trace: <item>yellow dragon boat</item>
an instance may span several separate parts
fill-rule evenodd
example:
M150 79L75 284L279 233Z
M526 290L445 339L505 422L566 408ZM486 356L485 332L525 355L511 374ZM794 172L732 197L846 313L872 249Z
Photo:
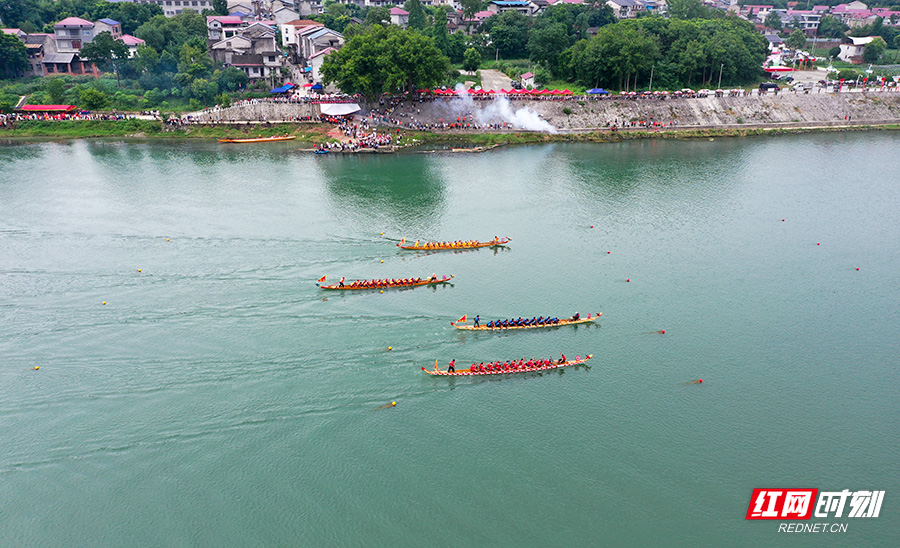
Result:
M418 240L412 245L407 245L404 237L397 246L405 250L428 251L455 250L475 249L479 248L501 246L510 242L511 238L507 237L502 239L498 238L484 242L474 240L472 241L446 242L426 242L422 243Z
M478 331L499 331L518 330L535 329L573 325L592 323L598 320L603 313L598 313L593 316L589 314L587 317L561 319L555 322L548 322L524 325L510 325L506 327L494 325L489 326L486 324L476 325L459 325L466 321L455 322L451 322L452 326L459 330Z
M275 136L271 137L246 138L242 139L219 139L219 143L255 143L266 142L283 141L294 140L297 136Z

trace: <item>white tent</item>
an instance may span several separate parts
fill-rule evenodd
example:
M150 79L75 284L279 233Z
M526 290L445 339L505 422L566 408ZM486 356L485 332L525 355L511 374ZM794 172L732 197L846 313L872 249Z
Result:
M330 116L341 116L355 113L361 110L360 106L355 103L327 103L325 104L320 104L321 113Z

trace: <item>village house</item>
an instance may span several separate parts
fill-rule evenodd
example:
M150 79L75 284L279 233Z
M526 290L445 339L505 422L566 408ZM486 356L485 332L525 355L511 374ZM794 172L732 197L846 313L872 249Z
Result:
M788 9L786 14L791 26L797 27L801 30L808 36L815 36L822 16L821 13L811 10L796 10Z
M392 24L404 28L408 27L409 12L397 7L390 8L390 18Z
M233 16L207 16L208 40L211 44L225 39L230 38L238 34L240 30L247 26L247 23L239 17Z
M232 66L245 72L251 80L267 79L278 75L283 64L283 56L277 46L275 28L262 22L256 22L236 29L220 27L215 25L217 16L209 16L210 36L214 34L222 36L230 35L212 43L209 47L210 55L214 61L221 63L226 66Z
M537 11L537 7L528 0L493 0L487 4L487 11L493 12L491 14L502 13L508 11L516 11L530 17L534 16L535 12Z
M632 18L636 17L639 12L646 9L643 4L635 0L607 0L606 3L613 11L616 17L620 19Z
M157 5L163 10L163 14L167 17L173 17L181 13L185 9L190 9L199 13L205 10L213 10L212 0L125 0L132 1L137 4L153 4Z
M309 83L320 82L322 78L321 73L321 68L326 56L337 50L333 48L329 47L314 54L308 59L310 70L307 74L310 76Z
M535 74L531 72L527 72L519 76L523 88L528 89L533 89L535 85Z
M313 55L327 48L340 49L344 44L345 40L343 35L334 30L323 27L313 27L311 28L298 29L297 34L297 49L298 57L302 60L307 60Z
M855 64L861 64L863 61L863 56L867 44L871 42L875 37L845 37L839 47L840 51L838 58L844 61Z

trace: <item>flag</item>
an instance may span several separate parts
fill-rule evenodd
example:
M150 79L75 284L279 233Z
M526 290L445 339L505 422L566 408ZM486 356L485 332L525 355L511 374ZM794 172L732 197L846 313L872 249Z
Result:
M403 245L405 242L405 237L401 239L400 244L401 245Z
M320 282L325 282L327 276L323 276L317 281Z
M465 315L457 321L459 322L457 323L465 323L467 320L467 315Z

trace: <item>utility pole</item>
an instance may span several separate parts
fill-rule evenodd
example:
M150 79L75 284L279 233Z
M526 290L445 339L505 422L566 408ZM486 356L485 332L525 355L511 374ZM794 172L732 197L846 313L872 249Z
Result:
M649 91L652 91L652 85L653 75L655 67L655 63L651 68L651 72L649 84Z
M721 85L722 73L724 65L724 63L721 63L720 66L720 74L717 88L720 89L721 89Z

